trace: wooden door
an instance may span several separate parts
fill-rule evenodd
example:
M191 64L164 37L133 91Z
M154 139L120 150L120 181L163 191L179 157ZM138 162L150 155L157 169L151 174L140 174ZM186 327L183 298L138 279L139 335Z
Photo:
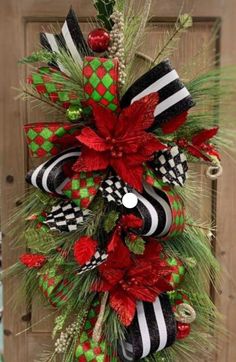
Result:
M30 108L18 101L14 101L15 91L10 87L18 85L20 79L24 79L28 69L17 66L17 60L34 50L38 40L38 33L42 27L50 23L56 24L64 19L68 11L69 5L72 5L78 14L85 32L89 28L88 19L95 14L90 0L73 0L69 2L65 0L1 0L0 42L2 49L0 63L1 74L0 105L1 140L0 144L1 170L1 216L3 235L3 260L5 268L14 263L19 255L24 249L23 243L21 249L13 250L9 247L10 241L6 226L7 221L18 204L18 199L24 192L24 177L28 164L28 157L24 143L22 127L25 123L40 120L38 113L32 113ZM30 314L23 303L13 311L8 302L14 291L21 286L17 280L12 283L4 282L4 324L5 346L5 362L33 362L42 346L47 344L50 337L51 325L51 311L45 308L38 308L34 303ZM181 40L179 49L172 60L175 66L180 69L182 63L194 55L203 42L209 39L214 22L218 18L223 19L220 31L220 47L222 64L228 64L236 62L236 43L234 38L236 29L236 8L234 0L189 0L186 5L185 12L192 10L195 21L192 30ZM236 174L236 168L232 169L228 158L223 158L224 175L217 184L218 194L217 199L212 191L217 186L208 182L210 198L199 195L199 208L196 212L203 218L212 219L212 209L217 208L217 222L218 226L216 252L221 263L226 266L232 277L236 278L236 271L233 266L236 262L236 251L233 238L235 230L234 226L236 215L234 204L236 200L236 192L233 184ZM157 38L162 36L164 31L176 18L182 4L182 0L153 0L152 13L152 24L157 25L151 28L143 50L150 54ZM225 279L219 296L213 295L215 302L226 317L226 325L232 333L236 333L235 313L235 294L230 287L232 283L229 279ZM214 361L221 362L231 362L236 360L236 347L231 338L221 343L222 349L214 356ZM216 42L206 55L205 61L207 65L209 61L215 54ZM202 185L207 182L203 173L200 181ZM34 324L40 317L44 317L40 324ZM196 356L196 361L202 361L202 357ZM28 328L26 332L16 336L20 332Z

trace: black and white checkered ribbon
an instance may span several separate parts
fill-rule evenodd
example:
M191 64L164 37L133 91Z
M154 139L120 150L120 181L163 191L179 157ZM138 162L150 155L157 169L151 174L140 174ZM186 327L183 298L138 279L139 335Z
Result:
M119 176L111 176L104 180L99 189L102 192L102 196L109 202L113 202L117 204L118 205L122 205L122 199L125 194L129 192L128 185L123 182Z
M165 294L161 294L155 301L154 303L142 302L141 301L137 302L136 313L135 317L131 325L127 330L126 339L122 341L120 341L118 351L119 356L122 361L135 361L144 358L152 353L160 351L167 347L171 346L175 342L176 336L176 322L168 296Z
M79 275L91 270L95 269L96 268L104 262L105 262L108 256L108 255L105 251L97 250L92 259L83 266L82 266L78 272Z
M186 180L188 168L187 161L185 154L179 150L178 146L174 146L169 149L157 152L154 156L154 160L151 162L151 166L154 168L155 172L158 177L162 178L163 182L170 184L179 186L183 186Z
M35 169L28 172L26 176L26 181L35 187L40 189L45 192L57 194L62 195L62 190L64 186L70 179L64 174L63 166L67 163L74 163L81 154L80 148L77 147L75 148L68 149L53 157L40 165Z
M144 189L142 193L137 192L135 189L131 191L136 195L138 199L138 204L132 209L128 211L134 213L138 216L143 219L143 227L139 230L133 230L140 235L147 236L151 236L162 237L168 234L172 224L172 211L166 194L162 191L149 185L149 184L145 182L143 183Z
M123 108L128 106L134 102L151 93L156 92L159 94L159 102L154 110L155 122L154 127L161 125L172 118L186 111L194 105L193 100L188 90L180 80L176 70L172 68L169 61L165 60L157 65L133 83L121 99L121 107Z
M68 201L64 201L59 204L52 207L51 211L48 214L44 223L48 226L50 230L54 230L62 232L69 232L76 231L80 225L84 222L89 215L90 211L86 209L81 209L73 204L72 202Z
M77 17L73 9L71 8L62 27L61 33L55 35L50 33L44 32L40 34L40 41L42 46L51 52L60 53L60 47L63 47L71 56L75 62L82 66L84 55L92 55L91 51L88 46L84 38L81 30L79 25ZM55 65L64 73L69 73L58 61Z

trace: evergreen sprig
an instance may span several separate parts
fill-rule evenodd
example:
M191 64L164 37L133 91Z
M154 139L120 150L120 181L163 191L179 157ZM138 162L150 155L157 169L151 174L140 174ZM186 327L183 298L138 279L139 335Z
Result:
M34 52L30 55L22 58L18 63L21 64L31 64L39 62L47 63L51 63L56 60L56 53L50 52L44 49L37 51Z

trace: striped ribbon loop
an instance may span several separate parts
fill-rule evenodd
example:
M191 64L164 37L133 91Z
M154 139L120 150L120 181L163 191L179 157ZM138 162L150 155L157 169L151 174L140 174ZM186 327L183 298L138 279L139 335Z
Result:
M68 149L53 157L49 160L45 162L40 165L35 169L28 172L26 176L26 181L35 187L40 189L43 191L60 195L63 195L62 190L64 186L69 180L64 171L64 167L66 164L75 162L76 160L81 154L80 148L76 147L74 148Z
M143 227L137 232L140 234L146 236L151 236L162 237L168 234L172 224L172 212L170 204L168 198L165 193L159 189L154 188L146 182L144 182L144 190L142 194L139 193L133 189L133 193L138 197L138 203L135 210L142 219L143 221Z
M54 34L43 32L40 35L40 41L42 46L51 52L60 53L60 47L62 47L71 54L71 56L76 63L82 65L84 56L87 55L92 55L91 51L88 46L84 38L81 30L79 24L76 14L71 7L70 10L62 27L61 34ZM58 61L55 65L63 72L68 73L66 69Z
M194 105L194 102L188 90L180 80L176 70L171 67L169 60L165 60L157 65L133 83L121 99L121 107L123 108L128 106L134 102L153 92L158 92L159 96L159 102L154 110L155 122L154 127L161 125L170 119L186 111Z
M132 361L144 358L151 353L160 351L167 347L171 346L175 341L176 337L176 322L168 296L165 294L161 294L155 301L154 303L143 302L139 301L137 304L135 317L131 325L127 330L126 339L119 342L118 352L119 356L122 361Z

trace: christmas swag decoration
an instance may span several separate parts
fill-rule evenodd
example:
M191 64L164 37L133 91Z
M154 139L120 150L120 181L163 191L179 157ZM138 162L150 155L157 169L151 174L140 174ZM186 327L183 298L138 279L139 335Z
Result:
M30 190L18 216L25 224L24 238L28 252L21 255L13 270L25 273L30 302L38 291L57 311L53 333L54 344L40 357L40 361L55 361L61 358L64 362L117 361L195 361L194 352L202 348L203 354L212 347L205 335L213 333L217 318L217 313L205 289L206 279L214 281L218 265L211 251L209 240L211 228L194 219L189 208L185 209L187 199L194 202L198 189L187 180L194 162L208 166L207 176L214 169L214 179L221 168L219 146L225 143L224 128L220 133L214 105L220 92L214 88L219 86L220 72L214 70L193 79L192 72L183 78L189 80L184 83L168 59L182 34L192 25L191 15L181 14L177 20L175 28L164 45L160 41L157 56L152 59L139 51L146 28L151 0L145 0L135 9L123 0L97 0L93 2L97 12L97 28L92 29L87 38L82 34L75 11L71 8L60 31L54 34L46 31L40 34L41 50L22 60L23 64L36 63L34 72L28 77L22 93L55 113L48 121L26 124L24 129L30 154L37 163L26 175Z

